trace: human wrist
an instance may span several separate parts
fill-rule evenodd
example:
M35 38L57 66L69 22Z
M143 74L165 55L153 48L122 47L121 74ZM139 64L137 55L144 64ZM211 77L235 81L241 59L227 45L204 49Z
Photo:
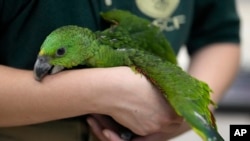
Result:
M125 76L128 75L126 71L131 71L130 68L126 67L116 67L112 68L99 68L91 70L97 75L91 76L94 78L90 78L90 84L95 87L92 89L95 89L92 94L92 98L94 102L93 105L95 105L92 110L94 114L95 113L110 115L112 115L118 111L121 107L124 100L123 94L127 92L126 85L127 84L122 84Z

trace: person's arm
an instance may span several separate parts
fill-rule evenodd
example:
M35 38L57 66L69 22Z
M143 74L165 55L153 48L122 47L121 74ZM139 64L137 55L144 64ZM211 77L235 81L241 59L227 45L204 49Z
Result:
M86 70L87 74L78 71L70 72L63 72L59 74L47 77L41 82L36 81L33 77L32 71L28 71L24 70L16 69L4 66L0 66L0 112L0 127L24 125L59 119L80 115L89 113L93 110L95 102L91 99L96 95L91 95L87 93L92 92L92 85L86 83L92 83L99 77L93 78L92 71ZM83 80L81 81L77 80L78 78ZM95 89L98 91L98 88ZM78 75L78 77L74 76Z
M207 45L209 46L205 47L196 53L192 56L190 66L188 72L195 77L209 84L213 91L211 95L212 99L215 103L218 103L222 97L224 93L228 88L231 84L235 77L239 68L240 60L240 48L238 44L230 43L216 43L218 44Z
M223 96L224 93L231 84L236 75L237 71L239 67L240 59L240 49L238 44L228 43L219 43L217 44L212 44L205 47L196 52L191 58L190 66L188 72L193 76L209 84L209 85L213 91L211 95L211 99L217 104ZM172 132L167 132L163 130L159 132L145 136L136 138L136 139L132 141L154 141L156 140L161 141L165 141L166 139L170 139L179 135L191 129L185 121L181 125ZM91 118L89 121L93 131L104 141L122 141L122 139L113 132L107 129L103 130L103 128L100 124L101 119L97 119ZM214 107L211 106L211 110L214 110ZM107 140L107 135L109 136Z
M131 68L123 67L87 69L64 71L54 75L46 76L42 82L37 82L33 77L33 72L31 71L16 69L0 65L0 118L0 127L4 127L13 126L33 124L42 122L49 121L93 113L110 115L120 123L131 129L134 132L140 135L146 135L161 129L163 125L181 123L180 117L177 116L171 107L167 105L165 101L158 92L144 76L134 73ZM169 111L173 114L168 115ZM163 127L169 128L167 125ZM123 116L125 113L126 117Z

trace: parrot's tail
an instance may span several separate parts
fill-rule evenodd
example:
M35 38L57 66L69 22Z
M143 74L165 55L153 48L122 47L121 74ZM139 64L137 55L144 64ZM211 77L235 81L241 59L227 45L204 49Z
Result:
M220 134L214 129L213 129L209 128L211 129L206 129L206 131L200 131L196 129L193 130L202 137L204 141L224 141L224 140Z

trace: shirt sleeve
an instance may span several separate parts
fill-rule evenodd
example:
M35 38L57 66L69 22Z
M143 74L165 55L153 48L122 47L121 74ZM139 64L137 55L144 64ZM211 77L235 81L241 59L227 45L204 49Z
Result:
M203 47L209 44L222 42L226 42L239 43L240 41L240 37L239 33L240 27L240 21L239 16L237 12L235 0L196 0L195 2L194 13L193 21L188 40L187 41L186 46L187 44L188 53L191 55L198 50Z

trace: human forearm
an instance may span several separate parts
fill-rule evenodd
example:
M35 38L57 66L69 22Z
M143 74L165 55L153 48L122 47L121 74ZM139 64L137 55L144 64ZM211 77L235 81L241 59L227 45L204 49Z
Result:
M190 74L199 79L209 84L209 85L213 91L213 94L211 94L211 99L216 103L218 103L222 97L224 92L231 84L238 70L240 61L240 50L239 45L231 43L220 43L216 44L213 44L206 47L205 47L192 56L190 65L189 70L188 70Z
M111 116L120 123L140 135L143 135L158 131L163 128L162 124L173 125L172 128L176 127L182 121L175 113L158 92L144 76L135 73L128 67L101 68L87 69L64 71L54 75L47 76L40 82L35 81L33 77L32 71L28 71L10 68L4 66L0 66L1 83L0 88L0 126L11 126L24 125L72 117L91 113L106 114Z
M85 89L81 88L79 84L77 84L77 80L72 79L76 72L64 72L60 74L53 76L49 76L41 83L34 80L33 75L31 71L20 70L2 66L0 66L1 76L0 97L0 110L1 108L0 117L0 126L10 126L30 124L35 123L58 119L80 115L85 114L92 111L91 107L93 107L90 93L91 89L90 85L86 85L88 77L91 77L91 74L81 78L86 78L86 80L81 81L81 86L85 86ZM85 92L81 92L80 90L85 90Z
M16 69L4 66L0 66L0 73L1 77L0 88L0 126L11 126L24 125L59 119L92 113L96 113L105 114L110 113L111 109L119 108L119 102L117 104L113 102L113 100L118 101L123 101L124 97L119 96L119 94L126 96L126 92L133 91L131 87L127 89L128 85L122 86L120 88L119 84L123 83L121 79L126 81L129 83L133 81L133 72L127 68L87 69L66 71L53 75L46 76L42 82L37 82L33 77L33 72L31 71ZM126 75L130 76L132 74L132 79L124 79L123 76ZM141 77L136 75L139 79L136 79L140 81ZM114 114L116 110L112 110Z

